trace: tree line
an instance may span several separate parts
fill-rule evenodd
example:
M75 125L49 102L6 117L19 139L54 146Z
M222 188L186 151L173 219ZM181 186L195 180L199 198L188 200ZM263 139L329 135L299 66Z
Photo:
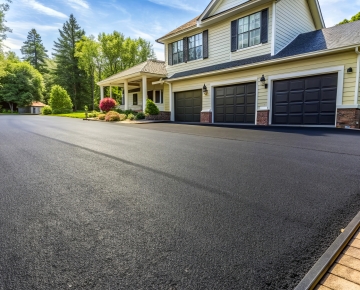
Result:
M151 43L141 38L132 39L117 31L110 33L101 33L96 37L92 35L87 36L72 14L59 31L59 36L54 43L53 54L49 55L42 42L40 34L34 29L30 30L21 49L22 59L13 52L4 53L4 42L7 33L12 31L6 24L5 15L10 7L11 0L6 0L5 4L0 4L0 102L6 102L12 111L14 104L21 106L29 105L33 101L41 101L47 104L49 101L51 88L55 85L59 85L66 90L70 97L75 111L81 109L86 105L90 108L97 109L100 97L100 92L96 82L145 61L149 59L156 59ZM113 87L113 96L120 101L121 93L119 89Z

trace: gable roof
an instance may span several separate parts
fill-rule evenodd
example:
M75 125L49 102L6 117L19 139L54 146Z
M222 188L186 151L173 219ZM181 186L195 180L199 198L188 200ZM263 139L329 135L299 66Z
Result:
M112 80L116 80L130 76L135 74L139 74L144 73L157 75L162 76L166 76L167 74L165 63L164 61L152 60L148 60L144 62L128 69L113 75L97 83L99 84L108 83L112 81Z
M248 9L249 5L252 6L260 4L260 2L265 2L265 0L245 0L241 3L230 8L217 14L210 15L213 10L216 9L217 5L224 0L211 0L211 1L200 16L198 16L186 23L182 25L163 36L157 39L156 42L163 43L163 40L189 30L192 30L198 27L198 23L202 23L204 21L209 20L213 18L220 17L219 19L222 19L227 16L228 13L237 13L238 9ZM309 6L316 28L319 29L325 28L325 24L323 18L320 6L318 0L305 0L308 2ZM271 2L271 0L266 0L266 2Z
M160 39L167 38L169 37L177 34L187 30L193 28L197 27L197 21L199 17L198 15L197 17L196 17L188 22L175 29L163 36L156 40L158 42L160 42Z
M42 107L47 106L41 102L34 102L29 106L34 107Z
M360 21L350 23L311 32L301 34L296 38L286 47L276 55L267 54L245 59L223 63L192 70L177 73L169 77L170 80L173 79L207 73L216 72L222 70L230 69L234 68L234 69L257 64L266 63L266 62L284 59L289 57L305 55L312 53L325 51L324 52L340 49L344 49L359 46L360 44Z

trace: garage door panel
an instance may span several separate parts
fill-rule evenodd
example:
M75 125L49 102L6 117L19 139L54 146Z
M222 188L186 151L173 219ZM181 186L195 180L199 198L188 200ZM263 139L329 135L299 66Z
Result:
M246 109L246 114L249 115L254 115L255 113L255 106L247 106Z
M197 90L195 91L191 91L175 93L175 120L181 122L200 122L200 116L202 100L201 98L202 94L202 90Z
M333 125L334 123L335 114L321 114L320 117L320 124L323 125Z
M275 113L278 114L288 114L288 109L290 108L286 105L278 105L273 108Z
M272 124L278 124L301 125L334 125L336 116L335 115L336 109L337 87L338 74L329 74L327 75L313 76L295 79L276 81L274 83L272 114ZM289 95L288 101L284 96ZM289 89L285 90L286 86Z
M274 102L279 103L288 103L289 99L289 97L288 99L289 93L287 92L285 93L277 93L275 99L276 101Z
M292 91L303 91L304 89L304 81L302 80L295 80L290 82L290 86L289 90Z
M219 97L226 95L225 94L225 89L223 88L216 88L215 91L215 95Z
M236 105L244 105L245 103L245 96L240 96L236 97Z
M337 92L337 88L334 88L330 89L325 89L323 90L321 95L321 99L325 101L328 100L336 100Z
M215 111L215 119L214 117L215 122L236 123L255 123L255 109L256 83L251 83L247 84L234 85L222 88L225 92L224 101L220 101L218 93L220 91L220 87L215 89L215 95L214 99L215 103L214 107Z
M254 94L255 96L256 92L256 83L251 83L253 84L248 84L246 88L247 88L247 93L248 95L250 94Z
M305 90L317 89L321 87L321 78L319 77L310 77L305 79Z
M322 88L336 88L337 86L338 79L337 75L333 76L324 76L322 82Z
M318 102L316 103L305 103L304 106L304 113L318 113L320 110L320 103Z
M299 125L303 123L303 114L290 114L288 119L290 124L291 123L294 124Z
M226 114L234 114L235 113L234 106L227 106L225 109Z
M235 103L234 97L228 97L228 95L225 99L225 105L234 105Z
M303 91L300 91L296 92L290 92L289 95L289 100L290 104L292 102L302 102L304 98L304 94Z
M315 125L319 124L319 114L304 114L303 121L304 119L304 124L307 125Z
M277 92L287 92L289 91L289 87L290 83L287 81L279 81L275 83L274 86Z
M332 113L336 111L336 102L331 102L333 103L322 103L321 107L320 109L321 113L330 113L330 112Z
M250 105L255 104L256 100L256 96L254 95L248 95L247 98L247 103L248 107Z
M311 91L305 91L304 94L304 101L307 102L317 101L321 100L321 91L319 90L313 90Z
M302 114L303 112L303 105L302 103L300 104L290 104L289 107L289 113L292 114Z

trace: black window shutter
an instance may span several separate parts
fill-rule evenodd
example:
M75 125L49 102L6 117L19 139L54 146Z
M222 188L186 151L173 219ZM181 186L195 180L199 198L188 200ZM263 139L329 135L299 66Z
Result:
M261 43L267 43L268 41L268 13L269 13L268 9L266 9L262 11L261 20Z
M239 21L235 20L231 22L231 52L233 52L237 50L238 30L238 22Z
M173 65L173 47L171 42L169 45L168 43L168 65Z
M209 57L209 53L208 38L208 30L204 30L206 31L203 31L203 58L205 59Z
M188 39L186 36L183 40L183 60L186 64L188 60Z

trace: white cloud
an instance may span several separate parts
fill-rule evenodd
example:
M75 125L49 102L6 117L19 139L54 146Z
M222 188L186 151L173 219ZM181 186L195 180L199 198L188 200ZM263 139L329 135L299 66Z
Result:
M39 31L45 31L58 30L60 27L61 29L62 24L54 25L43 25L38 23L32 22L10 22L10 20L7 24L12 28L14 33L15 33L20 30L29 31L33 28Z
M75 9L89 9L90 7L87 1L83 0L66 0L66 3L70 6Z
M51 8L47 7L40 3L35 0L22 0L23 4L43 14L50 16L61 18L68 18L68 16Z
M23 45L23 41L16 39L11 38L7 38L5 41L4 39L5 51L13 50L17 50L21 48L24 44Z
M180 0L147 0L149 1L156 4L165 6L178 9L189 11L198 12L203 12L194 7L194 5L184 3L184 1Z

